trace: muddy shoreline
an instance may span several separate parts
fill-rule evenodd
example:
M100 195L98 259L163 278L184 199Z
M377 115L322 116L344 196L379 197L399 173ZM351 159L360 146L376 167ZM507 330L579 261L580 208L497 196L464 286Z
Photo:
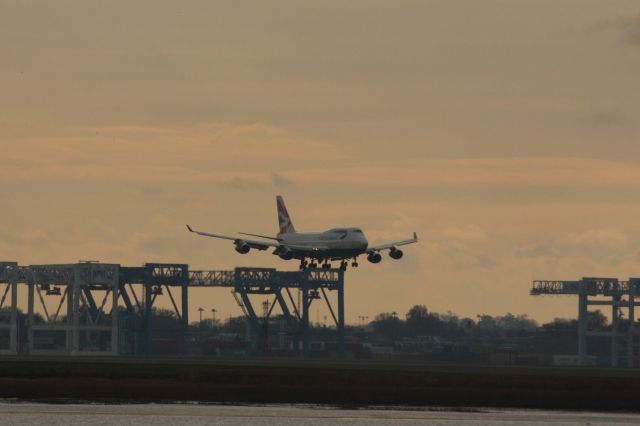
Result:
M222 361L137 359L133 360L102 359L65 360L44 358L0 360L0 399L63 403L79 401L109 403L187 402L269 404L274 403L297 404L324 404L352 408L362 406L416 406L524 408L605 411L640 411L637 400L640 396L640 372L620 370L518 368L499 368L482 366L379 364L301 361L227 360Z

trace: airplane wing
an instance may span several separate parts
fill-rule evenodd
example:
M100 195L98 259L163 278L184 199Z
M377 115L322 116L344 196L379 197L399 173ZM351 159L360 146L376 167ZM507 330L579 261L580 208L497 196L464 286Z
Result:
M317 252L332 249L326 245L319 245L309 246L307 245L301 246L289 243L280 245L283 247L286 247L297 252L305 253L309 254L313 254Z
M188 225L186 225L188 230L193 233L204 236L216 238L229 240L233 241L237 243L241 241L247 244L249 247L260 250L265 250L271 247L280 247L279 242L260 241L245 239L244 238L232 237L223 235L204 232L194 230Z
M266 239L278 241L282 241L282 239L280 238L269 236L262 235L258 234L247 233L243 232L239 232L239 234L244 235L257 237Z
M391 249L395 247L411 244L418 242L418 238L415 232L413 234L413 238L401 241L390 243L383 244L376 246L369 247L365 253L371 253Z

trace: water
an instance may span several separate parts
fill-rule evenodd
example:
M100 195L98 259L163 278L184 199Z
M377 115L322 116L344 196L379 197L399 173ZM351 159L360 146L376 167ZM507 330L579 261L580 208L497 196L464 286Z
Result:
M23 403L0 403L0 425L38 425L55 426L59 425L168 426L228 425L295 426L353 425L357 426L426 425L465 425L486 426L498 424L502 426L515 425L519 426L548 424L561 425L625 425L640 424L640 415L634 414L547 411L539 410L513 410L473 409L458 411L439 409L406 410L400 409L367 409L347 410L314 406L288 406L284 405L254 406L197 405L181 404L101 405L89 404L68 404L62 405Z

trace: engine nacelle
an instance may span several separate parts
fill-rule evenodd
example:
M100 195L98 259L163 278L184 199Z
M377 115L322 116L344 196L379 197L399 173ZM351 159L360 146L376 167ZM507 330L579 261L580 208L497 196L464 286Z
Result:
M237 241L236 244L235 250L239 253L241 254L245 254L249 253L250 249L250 247L246 242L242 241Z
M371 253L367 256L367 260L372 263L376 264L380 262L382 259L382 257L380 253L374 252L375 253Z
M281 259L286 260L290 260L293 258L293 254L292 250L286 247L282 247L279 252L278 255Z
M389 255L392 259L397 260L402 258L403 256L403 251L394 247L390 250Z

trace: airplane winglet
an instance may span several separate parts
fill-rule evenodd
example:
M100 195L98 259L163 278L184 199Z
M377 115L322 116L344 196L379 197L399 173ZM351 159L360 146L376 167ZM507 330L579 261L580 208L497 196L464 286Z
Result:
M413 238L416 242L418 241L418 237L416 232L413 233Z
M187 224L186 226L187 228L190 232L194 232L192 228Z

